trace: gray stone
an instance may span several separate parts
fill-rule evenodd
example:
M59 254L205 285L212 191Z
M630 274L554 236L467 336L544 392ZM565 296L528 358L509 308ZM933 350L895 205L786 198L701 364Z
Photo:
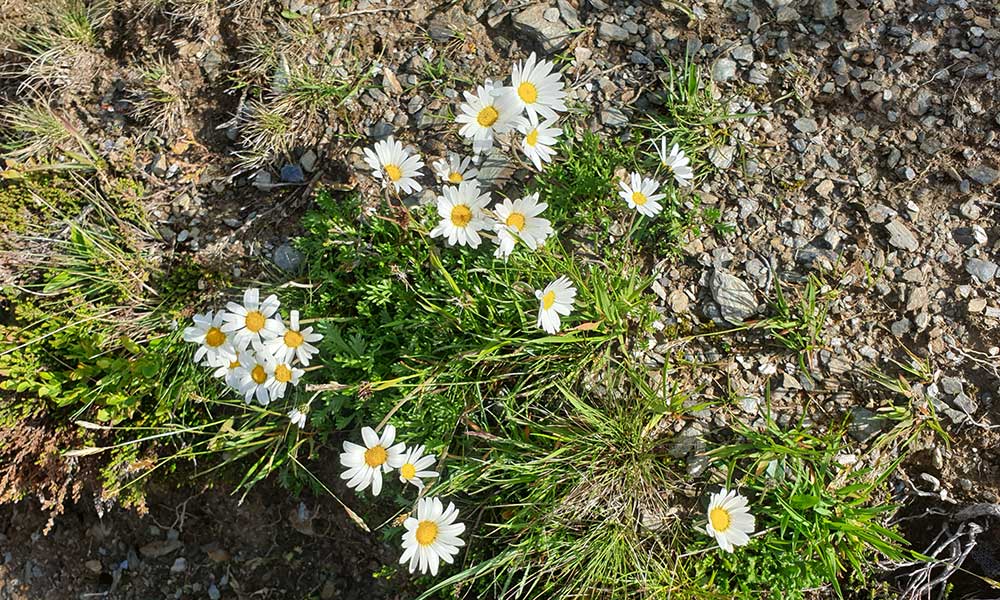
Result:
M918 241L915 236L903 222L898 219L894 219L885 226L890 235L889 243L895 247L911 251L916 251L919 246Z
M722 317L727 321L733 324L740 325L749 317L757 312L757 304L755 296L747 284L740 279L726 272L715 269L709 281L709 286L713 298L720 306Z
M602 109L600 117L603 124L610 127L623 127L628 124L628 118L620 109L610 106Z
M170 569L170 573L182 573L187 570L187 565L185 557L177 557L174 562Z
M550 54L566 48L572 36L572 30L561 18L557 18L553 21L546 17L558 16L559 11L557 7L546 3L538 3L530 6L514 15L511 20L515 30L534 39L546 54Z
M967 414L971 415L978 411L979 407L977 402L970 397L963 393L959 393L949 400L951 405Z
M749 44L743 44L732 49L730 53L733 59L744 64L749 64L753 62L754 58L754 54L753 47Z
M213 582L209 587L207 591L210 600L221 600L221 594L217 586Z
M963 384L962 380L956 377L947 376L949 377L943 377L940 381L940 387L943 392L949 395L957 395L963 393Z
M907 50L908 54L915 55L924 54L930 52L937 44L936 40L924 38L916 38L911 44Z
M302 253L289 244L285 243L276 248L272 256L274 262L277 267L286 273L293 274L298 272L302 264L304 258Z
M914 116L922 116L929 110L933 96L930 90L926 88L920 88L911 98L907 106L907 111Z
M299 163L304 170L308 172L313 172L318 158L316 153L311 149L310 149L303 153L299 160Z
M652 60L642 53L636 50L631 53L630 57L631 63L638 65L651 65L653 64Z
M624 28L613 23L605 22L603 21L599 24L597 32L599 38L608 41L626 41L629 36L629 32Z
M722 145L714 148L710 151L709 156L710 161L720 170L727 170L732 164L735 157L736 147L729 145Z
M870 21L870 14L868 10L862 9L851 9L843 11L843 18L845 27L848 31L853 33L859 31L867 25Z
M801 132L807 134L816 132L818 129L818 125L815 119L803 117L795 120L794 127Z
M1000 171L985 164L980 164L975 166L971 167L966 170L966 174L974 181L983 186L994 184L1000 176Z
M500 187L510 180L514 172L515 167L510 158L495 146L486 157L482 164L479 166L477 180L486 187Z
M885 419L879 417L873 412L862 407L855 407L851 409L852 420L848 428L849 435L859 442L867 441L879 433L886 423Z
M782 6L776 10L776 22L781 23L789 23L799 21L800 17L799 13L793 8L789 6Z
M998 264L992 261L973 258L966 260L966 271L982 283L987 284L996 276L998 269Z
M817 19L828 19L835 18L839 13L839 7L836 0L817 0L815 8L814 14Z
M974 198L968 200L959 207L959 210L963 217L973 220L979 219L982 213L975 199Z
M393 134L394 128L391 124L384 121L380 121L369 127L369 136L376 141L380 141L384 140Z
M733 78L736 73L736 65L735 61L729 58L719 58L712 66L712 76L714 80L721 83L726 82Z
M897 337L902 337L910 331L912 327L912 323L909 319L904 317L892 323L890 327L891 332Z

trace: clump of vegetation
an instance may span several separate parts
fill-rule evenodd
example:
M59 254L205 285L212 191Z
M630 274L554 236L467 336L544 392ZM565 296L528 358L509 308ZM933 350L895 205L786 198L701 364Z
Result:
M0 158L6 158L12 166L3 174L5 178L15 177L24 172L52 170L93 170L102 167L103 161L83 134L64 114L60 114L47 102L39 100L32 104L12 104L0 109Z
M110 15L111 5L103 0L49 0L37 6L38 19L34 26L15 33L16 53L23 57L25 62L20 69L19 75L22 79L21 91L34 90L38 93L42 89L58 90L70 86L90 84L89 76L103 59L96 51L98 43L98 31Z
M171 139L184 127L187 114L187 104L183 92L179 86L180 77L176 68L166 59L161 57L141 72L132 96L133 115L140 121L147 124L166 139Z

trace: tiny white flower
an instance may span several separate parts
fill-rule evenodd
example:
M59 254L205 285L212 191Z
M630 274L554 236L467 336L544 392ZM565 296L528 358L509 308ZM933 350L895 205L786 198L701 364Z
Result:
M559 332L561 325L560 315L566 316L571 313L577 290L566 276L562 276L547 285L543 290L535 290L536 297L540 302L539 312L536 325L548 333L553 335Z
M480 194L478 183L474 181L464 181L457 187L445 186L442 191L443 195L437 198L437 210L441 221L430 233L431 237L446 237L448 245L466 245L476 249L482 240L478 232L489 227L490 223L483 210L490 201L490 192Z
M538 216L547 208L547 204L538 202L539 194L535 193L522 198L514 200L506 199L496 205L493 210L497 220L494 227L497 234L496 241L498 247L495 253L496 257L506 259L514 250L517 239L522 240L529 249L534 250L554 233L550 221Z
M306 413L302 412L299 408L294 408L288 412L288 416L292 424L294 424L297 428L301 429L305 427L307 419Z
M250 288L245 291L242 305L232 302L227 303L228 312L224 318L225 323L221 328L223 332L233 335L233 345L240 350L245 350L252 344L262 342L265 329L273 333L281 330L282 326L280 321L274 317L280 305L276 295L270 295L262 303L259 299L259 290L255 288Z
M749 534L753 533L755 526L755 517L749 513L747 499L736 492L722 488L720 491L711 495L707 513L708 521L706 528L707 533L715 538L721 549L727 552L733 552L735 546L743 546L749 542Z
M518 109L525 110L530 117L539 114L545 119L557 119L557 111L565 111L566 107L563 100L566 96L561 79L561 74L557 71L553 72L555 68L555 63L548 61L536 61L536 56L534 51L524 63L516 63L513 68L512 77L512 90L517 102Z
M394 426L388 425L379 437L371 427L364 427L361 433L365 445L361 446L347 441L343 443L344 452L340 456L341 465L348 468L341 476L351 488L362 491L370 485L373 495L377 496L382 490L383 474L401 466L405 449L405 443L393 444L396 432Z
M210 366L214 368L213 377L222 378L229 387L239 391L241 374L240 368L245 361L249 365L249 356L246 351L241 351L236 354L235 350L232 356L218 356L209 362Z
M255 398L260 405L267 406L271 400L270 390L268 385L269 377L267 369L267 362L268 354L263 347L257 344L253 350L241 353L240 364L237 368L238 374L234 375L238 381L238 390L244 397L245 403L249 404Z
M459 510L450 502L446 510L439 498L421 498L417 504L416 517L409 517L404 522L405 531L402 544L404 551L400 559L401 564L409 561L409 570L412 574L417 568L425 574L429 571L432 575L436 575L441 561L452 564L461 547L466 543L458 537L465 531L464 523L456 522Z
M624 181L619 182L620 190L619 194L627 203L629 207L634 209L644 216L652 218L661 212L663 206L658 202L666 195L658 192L659 184L655 180L643 177L637 173L631 173L629 184Z
M657 150L662 166L667 170L668 174L672 174L676 182L680 186L685 186L690 185L694 175L690 164L690 160L680 148L678 144L674 144L668 155L667 150L667 142L665 137L660 139L660 144Z
M194 363L201 363L203 359L210 365L217 359L228 359L235 358L235 351L232 344L231 336L227 335L223 329L224 321L227 315L225 311L219 311L213 314L213 310L206 313L193 315L194 325L185 328L182 334L184 341L200 344L194 355Z
M276 400L284 397L287 390L288 385L296 386L304 372L302 369L296 368L283 358L276 357L265 351L265 360L267 376L266 386L268 387L271 399Z
M477 179L478 171L475 167L471 165L472 159L455 153L451 153L448 159L441 159L433 163L433 167L439 178L443 183L457 185L464 181Z
M400 480L403 483L409 483L420 489L424 488L422 478L438 477L438 472L426 469L435 463L435 459L433 455L424 456L425 448L421 445L408 449L399 468Z
M317 342L323 338L321 334L313 333L313 327L308 327L303 330L300 326L299 311L291 310L289 324L287 328L278 316L280 327L273 330L264 330L263 335L267 340L264 345L270 353L288 363L296 357L303 366L308 366L312 356L318 353L318 349L311 342Z
M542 170L542 164L550 162L555 154L553 147L558 137L562 132L559 128L552 127L556 121L550 118L539 124L535 115L531 115L528 121L519 127L519 131L524 134L521 144L522 150L538 170Z
M456 122L461 123L460 134L472 140L474 153L478 155L492 148L495 135L509 132L520 124L523 118L515 96L510 90L496 86L488 79L484 85L478 87L476 94L465 92L466 101L460 105L460 114L456 118Z
M412 193L423 189L415 178L421 175L421 169L424 165L419 155L412 155L403 147L402 143L389 136L387 139L376 143L373 150L368 148L364 148L365 161L374 172L375 176L382 181L383 186L391 185L395 191L402 191L406 193Z

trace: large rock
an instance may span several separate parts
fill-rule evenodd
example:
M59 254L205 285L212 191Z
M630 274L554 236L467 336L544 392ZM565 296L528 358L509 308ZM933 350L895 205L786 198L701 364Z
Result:
M515 14L512 19L513 25L516 30L535 39L541 45L543 52L549 54L565 49L571 40L572 36L572 29L565 21L561 14L559 18L553 21L546 17L547 11L554 9L558 11L556 4L540 3L531 6ZM549 17L555 13L549 12Z
M727 321L736 325L740 325L757 311L757 304L755 296L747 284L740 279L726 272L716 269L709 281L710 290L714 300L720 305L722 317Z

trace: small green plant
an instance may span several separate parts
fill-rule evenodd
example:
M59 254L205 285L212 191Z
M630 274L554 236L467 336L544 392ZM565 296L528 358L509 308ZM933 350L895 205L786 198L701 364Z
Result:
M99 59L94 51L98 42L97 31L110 15L110 5L102 0L57 0L45 4L45 11L37 27L15 32L17 51L28 62L21 66L19 74L23 78L21 91L33 90L37 93L40 88L59 89L73 82L80 82Z
M187 109L186 102L177 83L180 79L180 75L167 59L161 57L141 72L132 95L133 114L138 120L147 124L167 139L174 137L183 127Z
M812 353L823 347L823 330L830 307L837 291L828 288L818 276L810 274L797 304L790 303L778 278L774 277L775 301L771 304L772 315L754 326L765 330L775 340L789 350L796 353L802 372L808 375L812 361Z
M728 467L729 480L749 495L757 514L759 539L740 552L732 555L708 554L697 565L704 578L713 580L719 590L743 598L757 598L763 593L777 593L784 598L805 598L807 589L830 586L838 596L843 597L842 583L849 582L854 586L866 586L870 572L867 566L875 559L901 560L909 555L903 537L883 522L896 507L889 502L886 481L903 458L885 462L877 451L860 457L844 444L844 429L834 428L823 435L801 426L785 430L769 419L763 432L740 427L738 442L715 449L710 455Z
M74 170L93 170L103 167L103 161L86 138L67 117L56 112L48 102L39 100L32 104L12 104L0 109L0 157L23 165L16 165L3 175L9 177L33 171Z

